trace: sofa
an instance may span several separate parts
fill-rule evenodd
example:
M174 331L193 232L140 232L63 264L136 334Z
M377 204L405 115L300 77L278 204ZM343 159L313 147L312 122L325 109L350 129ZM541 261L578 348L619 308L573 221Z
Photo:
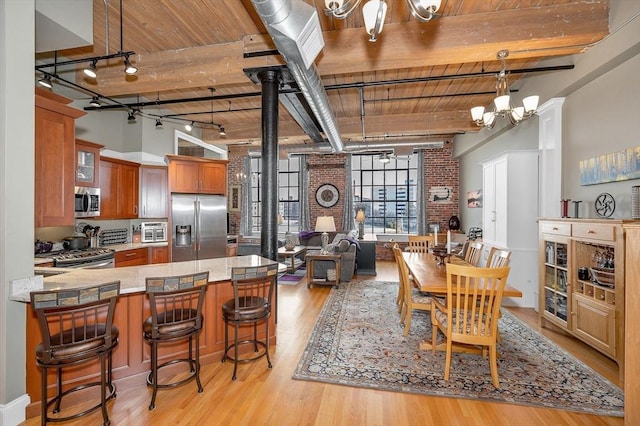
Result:
M338 253L342 254L340 266L341 271L340 278L340 282L351 282L355 271L356 255L359 248L359 244L353 236L349 234L337 232L329 232L329 243L328 250L333 253ZM307 252L315 250L321 250L322 246L321 237L321 233L317 232L307 232L303 231L298 234L299 245L307 247ZM316 261L314 264L314 275L317 277L326 277L327 270L335 267L334 262L330 261Z

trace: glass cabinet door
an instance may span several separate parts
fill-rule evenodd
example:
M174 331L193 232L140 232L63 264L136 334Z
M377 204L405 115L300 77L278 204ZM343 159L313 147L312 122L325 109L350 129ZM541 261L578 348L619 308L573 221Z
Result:
M101 146L87 141L76 140L76 176L75 181L77 186L95 187L99 187L99 178L98 180L100 151Z
M545 241L545 258L544 289L545 296L544 305L546 316L566 324L567 320L568 299L567 295L568 289L567 259L568 247L566 243L551 241Z

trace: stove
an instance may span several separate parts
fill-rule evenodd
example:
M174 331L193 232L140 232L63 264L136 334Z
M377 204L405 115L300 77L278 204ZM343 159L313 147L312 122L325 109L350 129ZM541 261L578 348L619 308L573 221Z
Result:
M91 268L93 269L114 267L115 259L115 250L106 248L88 248L81 250L64 250L55 252L51 252L38 255L35 257L45 257L53 259L54 263L54 267L81 268Z

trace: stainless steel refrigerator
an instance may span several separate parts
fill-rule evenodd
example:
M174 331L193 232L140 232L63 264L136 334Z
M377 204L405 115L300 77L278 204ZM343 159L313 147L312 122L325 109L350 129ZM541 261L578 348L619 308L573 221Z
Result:
M172 261L184 261L226 257L227 236L226 229L227 220L226 209L227 204L226 197L216 195L172 194Z

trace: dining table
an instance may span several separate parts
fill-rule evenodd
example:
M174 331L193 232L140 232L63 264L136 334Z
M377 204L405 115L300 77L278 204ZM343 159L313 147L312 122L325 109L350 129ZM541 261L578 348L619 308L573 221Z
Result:
M431 253L421 253L403 252L402 256L406 263L410 273L413 278L414 285L421 291L430 293L436 296L443 297L447 295L447 277L446 266L448 263L470 266L473 266L455 254L448 256L444 263L440 263L436 257ZM507 283L503 292L503 297L522 297L522 292ZM473 348L469 348L468 345L454 345L454 351L473 352L477 351ZM431 340L425 340L420 345L420 349L431 350L433 346ZM446 350L445 342L436 345L436 350Z

